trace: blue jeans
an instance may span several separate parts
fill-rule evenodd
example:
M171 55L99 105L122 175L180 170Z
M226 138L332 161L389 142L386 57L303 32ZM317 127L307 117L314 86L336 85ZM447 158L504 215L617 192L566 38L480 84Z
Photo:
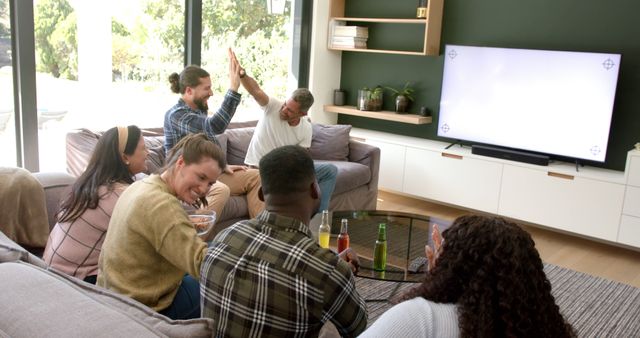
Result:
M198 318L201 316L200 303L200 286L198 281L189 275L185 275L174 299L171 305L165 309L158 312L174 320Z
M337 176L337 168L335 165L328 163L314 163L316 178L318 182L319 187L321 191L321 200L319 209L320 213L323 210L328 210L330 200L334 190L336 182Z

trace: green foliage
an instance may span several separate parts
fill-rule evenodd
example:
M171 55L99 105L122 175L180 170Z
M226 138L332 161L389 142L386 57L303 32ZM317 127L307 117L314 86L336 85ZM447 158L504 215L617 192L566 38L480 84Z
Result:
M148 0L146 5L145 12L150 18L144 24L147 36L152 36L154 40L159 38L166 51L173 55L170 57L178 60L182 59L184 47L184 14L185 16L183 5L184 1L170 0Z
M228 67L226 50L228 46L233 48L241 64L246 70L249 75L253 77L268 95L276 97L283 97L287 94L286 89L289 61L291 57L291 49L288 39L287 26L290 8L282 15L272 15L267 13L267 8L265 0L218 0L218 1L203 3L203 38L202 64L212 75L212 86L214 93L224 93L228 87ZM247 107L246 100L252 101L249 95L243 95L243 106Z
M367 92L365 94L365 98L369 100L375 100L382 99L383 93L383 89L380 85L377 86L373 88L364 87L360 90Z
M269 39L273 37L277 39L286 37L286 30L282 28L288 19L290 8L286 9L283 15L268 14L265 0L218 0L216 1L208 1L203 3L203 37L204 47L208 48L207 42L213 37L220 36L231 32L235 33L238 38L246 38L257 33L262 34L264 38Z
M61 77L69 79L77 79L77 42L76 38L77 22L73 9L66 0L40 0L35 10L35 40L38 57L37 70L52 74L56 78Z
M265 0L217 0L203 2L202 66L211 73L214 93L224 93L228 87L228 76L227 47L234 48L242 64L250 75L256 79L270 95L285 96L288 67L291 52L288 35L289 6L283 15L269 15ZM181 72L184 52L184 0L141 0L140 8L144 12L127 21L128 16L115 14L111 21L112 41L112 62L114 78L123 81L132 80L166 85L167 76L172 72ZM73 79L77 77L76 15L67 0L39 0L36 10L36 40L38 55L38 70L55 76Z
M10 36L9 17L9 13L8 0L0 0L0 37L6 37Z
M415 91L415 89L411 87L411 83L407 82L401 89L396 89L392 87L384 87L387 89L391 91L393 96L395 97L399 96L403 96L407 97L411 102L415 101L414 97L412 96Z
M138 46L131 37L131 32L121 23L114 19L112 19L112 69L113 75L117 78L127 78L136 67L140 60Z
M131 35L131 34L127 28L127 27L123 25L123 24L112 18L112 34L115 35L126 37Z

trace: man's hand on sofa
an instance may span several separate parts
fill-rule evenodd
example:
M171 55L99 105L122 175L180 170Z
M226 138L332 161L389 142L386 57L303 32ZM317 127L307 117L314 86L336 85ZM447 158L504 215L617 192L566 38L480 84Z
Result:
M249 169L248 166L242 165L227 165L224 171L225 173L229 174L233 174L234 172L242 170L245 171Z

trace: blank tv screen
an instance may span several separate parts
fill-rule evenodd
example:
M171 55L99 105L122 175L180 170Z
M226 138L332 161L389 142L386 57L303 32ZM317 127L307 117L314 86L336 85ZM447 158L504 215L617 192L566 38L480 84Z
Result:
M621 55L611 54L537 50L446 45L444 68L438 127L438 136L461 140L501 146L600 162L604 162L605 158Z

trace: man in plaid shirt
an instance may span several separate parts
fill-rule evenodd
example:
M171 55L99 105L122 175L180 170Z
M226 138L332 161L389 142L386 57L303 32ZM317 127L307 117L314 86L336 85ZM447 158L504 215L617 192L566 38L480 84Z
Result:
M214 319L217 337L250 337L317 336L325 321L331 321L342 336L355 337L366 328L367 316L365 304L355 288L355 281L352 271L359 266L354 252L348 249L338 255L331 251L320 247L314 239L308 227L311 217L317 212L320 201L320 192L315 178L313 161L304 147L290 145L278 148L268 153L260 160L259 169L262 182L261 196L265 202L266 210L253 219L239 222L222 231L212 242L201 267L201 296L203 316Z
M223 133L226 129L232 118L240 101L241 96L238 92L240 81L240 66L229 48L229 71L230 87L225 96L222 105L212 116L208 116L208 100L212 95L210 74L203 69L194 65L186 67L180 74L174 73L169 76L172 91L181 95L179 102L166 112L164 119L165 150L167 154L172 147L183 137L192 133L205 133L210 140L219 145L216 135ZM211 188L207 195L207 200L210 208L219 216L230 195L247 195L247 201L250 217L254 217L264 209L264 203L257 197L260 184L259 172L242 165L227 165L215 184Z

